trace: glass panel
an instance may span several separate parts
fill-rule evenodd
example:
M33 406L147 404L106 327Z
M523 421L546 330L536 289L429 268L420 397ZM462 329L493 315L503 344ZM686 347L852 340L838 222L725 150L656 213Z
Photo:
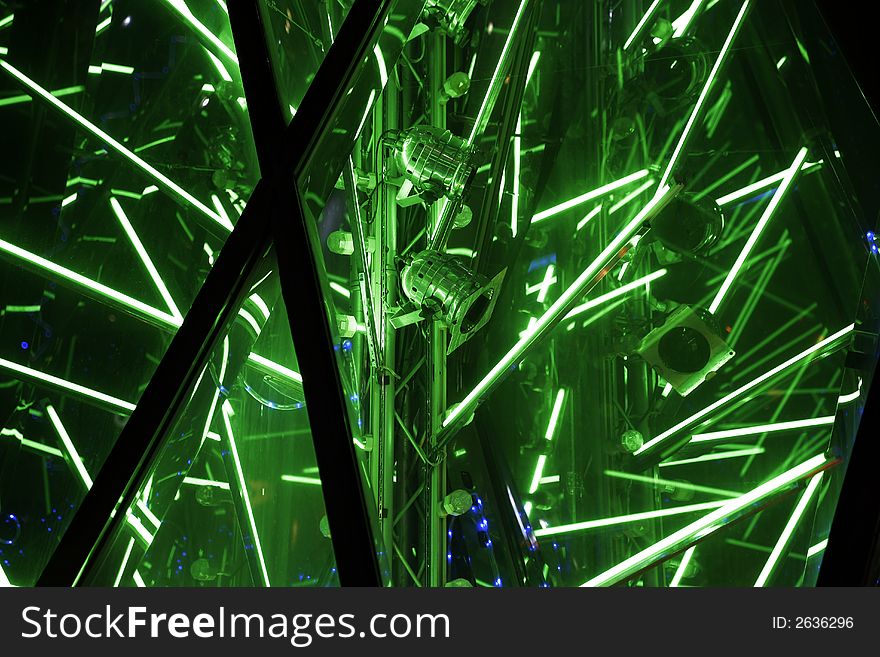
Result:
M860 222L862 211L849 174L868 161L843 147L846 132L878 134L876 121L841 126L825 117L821 93L845 94L862 104L842 61L820 43L827 35L790 29L814 9L749 2L644 2L627 12L603 3L428 2L399 59L378 47L379 86L355 87L349 101L360 108L351 161L311 175L303 191L322 250L329 318L339 329L340 359L353 427L367 448L364 455L397 585L592 585L689 586L812 585L858 419L859 385L874 365L857 365L849 352L874 353L873 338L855 330L860 299L874 299L875 287L863 287L866 267L873 267L873 235ZM839 72L836 88L826 90L813 72L817 65ZM325 136L323 143L350 139L351 126Z
M274 260L272 253L252 277L254 284L231 329L199 381L177 426L169 433L153 471L106 554L91 584L134 586L324 586L337 584L336 572L304 398Z
M3 518L0 562L11 583L33 584L134 407L254 187L258 170L225 4L207 0L166 0L148 5L130 0L107 0L71 8L64 21L47 20L43 6L18 3L14 14L0 16L0 108L4 129L4 155L0 177L0 419L0 502Z

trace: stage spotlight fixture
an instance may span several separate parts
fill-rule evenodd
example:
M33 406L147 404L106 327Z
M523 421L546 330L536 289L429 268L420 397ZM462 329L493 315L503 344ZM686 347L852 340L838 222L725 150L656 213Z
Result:
M734 356L734 352L726 343L711 314L704 309L680 306L667 319L663 325L652 330L642 341L637 353L653 367L657 373L667 381L678 394L685 396L713 375L717 370Z
M467 490L459 488L454 490L445 496L440 506L439 517L454 516L460 516L468 512L473 505L472 495Z
M386 143L394 150L395 160L406 180L397 197L398 203L405 206L421 200L431 204L443 195L453 202L459 202L476 171L474 160L475 148L449 131L432 126L415 126L405 131L390 133ZM419 194L414 197L409 194L414 188Z
M693 194L681 194L673 200L651 220L652 235L668 249L681 253L701 254L706 252L719 240L724 228L724 215L716 202L708 197L695 201Z
M428 317L437 317L449 328L448 354L455 350L488 322L492 314L506 269L490 280L471 271L455 256L428 249L416 254L404 267L401 274L401 285L404 293L411 303L403 306L392 317L392 324L397 328Z

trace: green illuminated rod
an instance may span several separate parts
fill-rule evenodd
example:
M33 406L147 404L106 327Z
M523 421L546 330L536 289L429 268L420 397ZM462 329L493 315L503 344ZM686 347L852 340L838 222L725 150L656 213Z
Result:
M164 0L165 4L173 10L199 35L206 40L230 63L234 64L237 69L239 63L236 54L222 41L202 23L198 20L187 6L184 0Z
M588 192L550 208L536 213L532 218L532 223L538 223L567 210L571 208L607 194L649 175L649 171L646 169L635 172L615 181L608 183Z
M57 449L32 440L26 439L17 429L0 428L0 436L9 436L17 439L23 448L50 455L62 458L64 457L64 453Z
M771 552L755 583L755 587L764 587L778 565L783 552L789 543L808 506L822 479L823 472L819 472L811 478L810 482L801 496L782 532Z
M86 118L56 98L49 92L4 60L0 60L0 67L45 101L92 135L105 143L116 152L124 157L154 179L158 184L180 200L184 201L201 211L204 215L230 232L234 226L210 208L184 189Z
M807 558L809 558L825 550L826 549L828 542L827 538L810 547L807 552Z
M79 454L53 406L47 405L46 410L52 424L61 441L74 468L79 478L81 483L87 491L91 489L93 482Z
M732 44L740 29L750 5L750 0L745 0L742 5L736 17L725 41L721 48L704 86L697 100L663 175L660 180L661 187L667 184L674 169L690 137L692 131L705 106L708 97L717 80L721 68L730 53Z
M282 481L293 483L298 483L303 484L320 486L322 482L319 478L302 476L294 475L282 475L281 477Z
M155 266L119 202L115 197L110 197L110 204L116 216L160 294L177 322L182 324L183 318L168 289Z
M702 539L739 518L753 506L765 501L772 496L787 490L799 480L821 468L827 466L828 462L824 455L818 455L781 474L739 497L729 500L713 511L589 580L580 586L587 587L608 586L621 582L633 574L679 550L686 545Z
M672 461L666 461L659 464L659 467L667 467L721 460L746 456L753 455L763 454L765 451L763 447L754 447L738 450L734 450L718 453L708 454L698 457L691 458Z
M687 30L697 13L704 0L694 0L687 10L671 23L674 29L673 36L675 38L679 38L685 35Z
M728 394L648 441L640 448L634 452L635 456L643 453L681 431L706 417L718 409L775 376L812 355L830 346L849 334L854 328L855 324L850 324L837 332L787 360Z
M157 321L162 325L178 328L182 321L170 314L155 308L75 272L21 248L4 240L0 239L0 253L5 253L20 259L29 264L77 284L98 295L116 302L140 315Z
M733 498L740 496L739 492L692 484L682 481L663 479L617 471L607 470L603 472L606 476L655 485L655 486L672 487L679 489L692 491Z
M504 79L502 75L503 70L506 66L510 52L523 16L530 0L521 0L519 7L515 15L506 40L491 79L489 87L475 119L474 125L468 139L468 144L473 144L476 136L482 133L488 121L494 101L499 92Z
M0 358L0 369L5 369L35 382L47 384L55 388L104 403L116 410L131 412L136 408L134 404L58 377L40 372L29 367Z
M565 389L560 389L556 396L546 431L544 437L546 441L551 442L555 436L566 393ZM546 463L546 454L541 454L538 459L535 471L527 494L534 494L540 484L543 477L543 470Z
M693 435L690 442L695 443L715 441L773 432L792 430L822 426L834 425L835 415L822 417L760 425L698 434Z
M24 103L32 101L32 97L29 95L18 95L4 98L0 98L0 107ZM81 92L85 90L85 86L80 85L76 86L68 87L49 92L55 97L61 97Z
M511 205L511 224L512 236L516 237L518 233L519 200L520 188L521 154L522 114L520 110L513 142L513 175ZM530 60L525 83L527 87L539 60L541 53L540 51L535 51Z
M659 190L655 196L622 230L606 247L598 256L550 306L541 316L530 330L525 331L517 342L465 397L462 401L451 409L443 421L442 427L446 428L462 416L467 417L485 393L503 377L514 363L518 362L531 347L547 334L557 320L561 319L574 301L586 290L591 283L595 284L596 278L610 262L653 215L664 207L678 191L667 187Z
M538 529L534 531L535 537L550 536L600 528L616 525L642 521L715 509L724 505L727 501L715 501L711 502L700 503L659 510L629 514L625 515L586 521Z
M629 292L639 288L665 275L668 271L664 268L634 280L612 291L596 297L589 301L574 308L564 318L569 319L624 295Z
M225 400L220 408L229 443L229 451L233 461L236 479L247 516L247 520L257 556L264 585L268 587L270 583L267 567L250 500L248 489L231 424L230 419L234 412L229 400Z
M624 44L623 50L627 50L639 35L647 23L653 16L660 3L660 0L654 0L636 26Z
M710 313L715 314L733 283L736 277L741 271L758 240L783 199L788 192L807 155L807 148L803 146L798 153L785 175L772 199L766 207L716 295L708 309Z
M682 580L692 558L696 548L696 546L692 546L685 551L683 555L680 563L670 583L669 587L679 587Z
M784 170L757 181L740 189L723 196L716 199L716 203L721 206L728 205L768 189L781 182L787 174L788 170ZM816 162L804 162L801 168L801 172L812 172L823 164L823 159Z

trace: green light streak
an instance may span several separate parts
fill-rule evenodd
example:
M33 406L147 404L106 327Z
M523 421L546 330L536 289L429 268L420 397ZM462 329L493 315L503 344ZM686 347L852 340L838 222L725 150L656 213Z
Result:
M229 490L231 489L229 484L225 482L221 482L207 479L192 477L185 477L182 483L188 485L215 487L225 490Z
M184 21L189 26L198 34L204 38L226 59L227 63L231 63L237 68L239 63L236 54L201 22L192 13L183 0L164 0L164 3L177 13Z
M653 178L649 178L648 180L618 202L613 205L609 208L608 213L610 215L614 213L634 200L641 194L654 184Z
M817 343L800 353L792 357L723 397L712 404L683 420L646 443L633 454L638 455L660 443L687 427L706 417L719 408L801 361L813 354L832 344L852 331L856 325L850 324L827 338Z
M787 170L784 170L750 184L742 188L724 196L715 199L719 206L725 206L746 198L770 188L782 181L787 174ZM824 162L822 159L816 162L805 162L801 168L801 172L809 172L821 166Z
M103 402L118 409L130 412L134 410L135 405L131 403L55 376L43 373L26 366L5 359L0 357L0 368L5 369L32 380L38 381L63 390L75 393L81 396Z
M627 50L639 35L646 24L652 17L660 3L660 0L654 0L636 26L633 31L624 44L623 50Z
M113 588L119 587L124 571L130 557L135 542L135 538L130 538L120 566L113 584Z
M550 306L530 330L526 331L517 342L465 397L462 401L451 409L443 421L442 426L447 427L464 413L470 413L484 392L500 378L549 328L551 324L568 304L581 294L586 286L607 263L635 234L654 211L668 201L671 196L671 189L667 187L658 191L654 198L633 218L596 258Z
M318 478L294 475L282 475L281 477L282 481L294 483L298 483L303 484L320 486L322 481Z
M0 107L32 102L32 97L29 95L17 95L0 99ZM85 86L79 85L78 86L74 86L63 88L50 92L53 97L62 97L79 93L85 90Z
M692 546L685 551L683 555L680 563L670 583L669 587L679 587L688 566L692 558L696 548L696 546Z
M265 586L271 586L267 568L250 500L248 485L245 479L230 420L234 412L229 401L225 400L222 405L221 412L229 443L229 451L233 461L237 481L241 495L254 545Z
M177 323L182 325L183 317L164 282L119 202L115 197L110 197L110 204L113 211L147 272Z
M502 71L505 65L517 31L529 0L522 0L514 17L511 27L492 76L489 87L475 119L473 127L468 139L468 144L472 145L477 135L482 133L489 118L490 106L497 95L503 80Z
M18 431L14 429L2 428L0 431L0 436L9 436L18 439L22 448L28 449L45 454L57 457L64 458L64 453L60 450L26 438Z
M46 410L50 420L66 451L69 459L73 466L79 478L80 482L87 491L91 489L93 482L79 454L53 406L47 405Z
M599 296L585 303L575 307L566 315L565 319L569 319L574 317L614 299L618 298L631 291L641 287L665 275L668 271L664 268L647 275L634 280L609 292Z
M547 268L542 282L539 286L540 290L538 292L537 298L538 303L545 303L547 295L552 284L556 282L555 272L555 268L553 264L549 264Z
M679 515L715 509L725 505L726 501L714 501L712 502L700 503L653 511L634 513L621 516L585 521L552 527L541 528L534 531L535 537L550 536L606 527L610 526Z
M765 209L736 260L709 307L710 313L715 314L754 247L779 205L789 190L807 155L807 148L803 146L798 153L785 175L773 197Z
M211 60L222 80L226 82L231 82L234 80L221 60L209 50L205 47L205 51Z
M578 205L594 199L641 179L649 175L648 169L642 169L620 179L606 184L567 201L537 213L532 218L532 223L538 223Z
M682 481L664 479L648 476L610 470L605 470L604 474L609 477L649 484L656 486L663 487L670 486L678 489L704 493L726 497L734 498L739 496L740 492L693 484Z
M824 455L817 455L757 487L750 492L728 501L710 513L650 546L584 583L583 587L605 586L612 585L624 579L684 544L704 538L734 520L749 507L792 485L801 478L826 465L827 461Z
M62 208L66 207L72 203L77 199L77 194L76 192L63 199L61 205Z
M827 538L810 547L807 552L807 559L825 550L828 544L828 540Z
M810 427L822 427L834 424L834 415L828 415L824 417L811 418L807 420L793 420L789 422L776 422L772 424L761 424L750 427L743 427L739 429L728 429L724 431L714 431L707 433L695 433L691 438L691 443L703 443L715 440L725 440L729 438L739 438L743 436L752 436L763 433L770 433L778 431L791 431L795 429L806 429Z
M755 587L764 587L777 566L784 550L790 541L793 534L801 520L824 474L820 472L813 476L794 509L779 538L773 548L755 583Z
M554 439L562 409L565 399L566 391L564 388L559 390L555 398L547 428L544 435L545 440L550 442ZM540 484L543 477L543 471L547 459L546 455L541 454L538 459L535 471L527 494L534 494Z
M687 10L671 23L674 29L673 38L679 38L684 36L703 2L703 0L694 0Z
M756 154L746 160L729 172L698 193L693 196L692 200L695 202L703 198L711 193L716 189L735 177L743 171L758 162L760 157Z
M95 32L96 36L101 34L112 22L112 15L106 18L102 21L96 26L96 30Z
M720 453L707 454L702 456L672 461L666 461L659 464L659 467L667 467L721 460L759 454L762 454L766 451L761 447L754 447L738 450L733 450Z
M386 86L388 79L388 75L385 61L379 45L377 43L373 51L377 60L382 90Z
M786 62L787 60L787 56L783 55L778 61L777 60L776 67L779 71L782 67Z
M134 67L123 65L114 64L112 63L102 62L100 67L103 71L112 72L129 75L133 74L135 70Z
M598 215L602 208L602 203L594 208L582 219L578 223L576 227L576 232L578 232L588 223L596 216Z
M14 19L14 14L10 14L2 19L0 19L0 29L7 27L13 23Z
M171 135L150 142L141 146L135 147L133 150L134 153L138 153L171 141L173 141L176 139L176 135Z
M154 179L158 184L180 200L184 201L201 211L204 215L231 232L233 227L230 222L224 220L207 206L144 160L131 151L121 143L77 112L57 99L52 94L4 60L0 60L0 67L57 110L72 120L78 125L106 144L116 152L124 157Z
M48 260L5 241L0 238L0 252L4 252L71 282L81 286L102 297L106 297L143 315L158 321L164 325L179 327L181 322L172 315L148 305L113 289L54 263Z
M680 138L675 148L665 171L660 181L660 187L666 185L689 138L693 128L717 79L721 67L728 57L733 42L738 33L749 6L751 0L744 0L740 10L735 19L728 35L709 74L706 82L697 100Z

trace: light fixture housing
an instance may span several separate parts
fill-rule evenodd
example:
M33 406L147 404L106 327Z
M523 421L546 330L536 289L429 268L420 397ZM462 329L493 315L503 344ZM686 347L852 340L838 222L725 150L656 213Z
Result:
M724 340L720 331L714 324L714 317L705 309L680 306L667 319L663 325L654 329L642 340L637 353L654 368L656 372L668 382L676 392L684 397L713 375L723 365L733 357L735 353Z
M486 324L491 317L506 270L502 270L491 281L471 271L455 256L428 249L415 255L411 261L405 265L401 274L401 284L404 294L421 312L421 317L436 316L449 328L448 354L452 352ZM408 314L405 306L398 316L403 317Z
M422 125L401 132L391 133L387 141L394 150L396 163L406 180L397 201L402 205L408 205L405 199L410 198L410 191L414 188L418 193L416 199L431 203L443 196L456 203L461 200L468 185L476 173L474 161L475 148L459 137L447 130L432 126Z

